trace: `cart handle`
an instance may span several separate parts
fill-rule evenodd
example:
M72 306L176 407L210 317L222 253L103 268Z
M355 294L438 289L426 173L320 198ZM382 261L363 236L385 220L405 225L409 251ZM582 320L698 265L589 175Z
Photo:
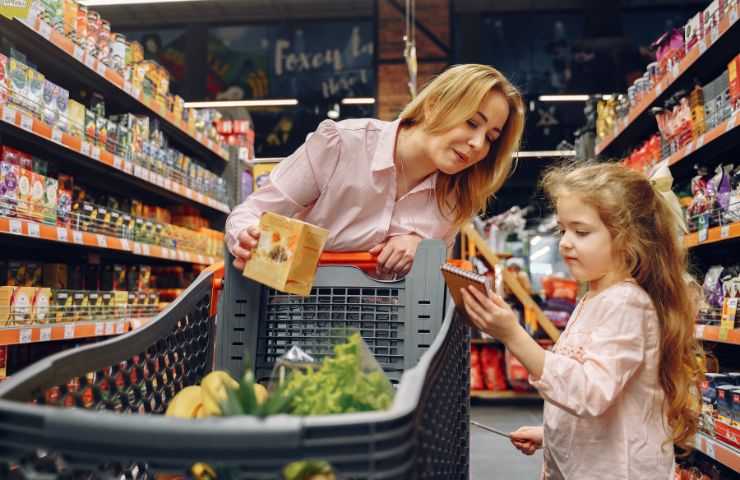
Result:
M366 272L373 272L376 270L377 262L377 257L365 252L325 252L321 254L319 261L319 265L325 266L330 265L349 265L357 267Z

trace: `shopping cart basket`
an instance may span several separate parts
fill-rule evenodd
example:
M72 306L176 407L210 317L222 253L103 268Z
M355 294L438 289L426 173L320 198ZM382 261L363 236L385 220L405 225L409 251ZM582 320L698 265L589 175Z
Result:
M209 269L150 324L122 336L48 357L11 376L0 388L0 478L153 479L157 473L182 473L199 461L226 472L233 479L275 479L286 464L303 459L327 460L340 478L395 479L464 479L468 478L469 356L469 329L450 307L444 316L444 285L439 270L445 250L441 242L423 241L407 278L389 283L372 280L357 268L346 266L320 266L312 294L304 299L282 295L245 279L229 263L225 270ZM398 380L396 399L389 411L314 417L276 416L261 420L250 416L185 420L160 415L177 391L198 381L214 367L238 372L248 351L259 375L269 374L272 362L293 342L320 356L332 339L324 332L341 327L357 328L390 376Z

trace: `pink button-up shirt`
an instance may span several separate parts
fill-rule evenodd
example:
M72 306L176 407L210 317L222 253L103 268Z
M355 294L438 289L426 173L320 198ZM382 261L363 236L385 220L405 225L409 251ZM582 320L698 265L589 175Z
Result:
M451 247L457 232L450 221L443 217L437 206L434 196L437 173L432 174L401 198L396 200L397 173L393 160L399 121L387 122L371 119L353 119L335 123L329 120L322 122L314 133L309 135L305 144L284 160L274 169L267 184L252 194L231 213L226 223L226 240L230 250L236 244L238 234L249 225L258 225L260 214L268 211L299 219L326 228L330 232L326 246L328 251L367 251L389 237L415 232L423 238L442 239Z
M632 281L625 281L611 287L578 305L570 322L551 352L546 352L543 374L539 380L530 380L546 400L544 411L544 465L543 478L550 480L668 480L673 478L674 458L669 428L662 410L664 395L658 376L660 337L659 321L651 300L645 291Z

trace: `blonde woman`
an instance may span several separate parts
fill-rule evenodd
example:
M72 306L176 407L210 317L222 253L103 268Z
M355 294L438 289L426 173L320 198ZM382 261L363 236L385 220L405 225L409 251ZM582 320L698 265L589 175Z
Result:
M524 106L520 92L499 72L490 66L470 64L449 68L430 83L403 111L397 121L389 122L372 119L352 119L339 122L323 121L299 149L280 163L272 173L268 184L250 196L230 214L226 224L226 242L235 259L235 268L243 269L259 239L257 227L262 212L269 211L297 218L330 230L326 249L334 251L368 251L378 257L378 273L402 275L410 270L420 239L442 239L451 247L461 224L485 206L487 199L499 189L511 171L513 154L518 148L524 125Z

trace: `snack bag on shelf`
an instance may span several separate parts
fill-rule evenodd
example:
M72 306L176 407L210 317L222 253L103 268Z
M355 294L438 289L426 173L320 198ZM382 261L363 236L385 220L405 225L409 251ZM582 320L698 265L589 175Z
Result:
M533 390L528 381L529 373L520 361L506 349L505 357L506 365L506 377L513 390L518 391L528 391Z
M471 345L470 386L470 390L483 390L485 386L484 384L480 358L480 348L476 345Z
M481 364L484 382L487 390L494 391L503 391L508 390L506 380L506 376L504 364L504 353L501 348L490 345L486 345L481 348Z

